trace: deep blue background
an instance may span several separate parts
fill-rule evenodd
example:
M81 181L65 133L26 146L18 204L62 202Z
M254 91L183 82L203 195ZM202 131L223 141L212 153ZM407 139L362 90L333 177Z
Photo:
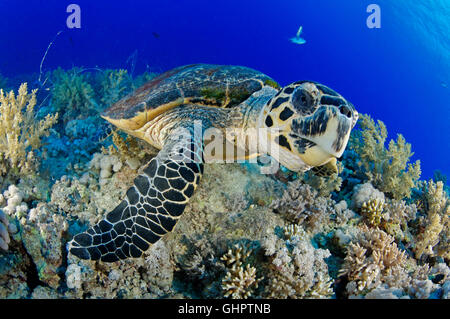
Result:
M370 0L298 0L294 1L242 0L215 1L211 0L124 1L82 0L1 0L0 5L0 73L9 77L39 71L39 65L47 47L59 30L64 31L56 39L48 54L43 66L45 71L58 67L69 68L73 66L112 68L130 68L126 61L134 51L138 53L135 75L148 68L160 72L173 67L196 62L245 65L263 71L284 85L303 78L319 81L337 90L355 105L358 111L384 121L392 138L401 132L412 145L414 158L422 161L423 178L430 178L434 169L439 169L450 176L450 0ZM66 26L66 8L71 2L81 6L81 29L70 30ZM372 2L381 6L382 29L368 29L366 8ZM299 25L303 25L303 36L308 42L301 46L290 43L287 39L295 35Z

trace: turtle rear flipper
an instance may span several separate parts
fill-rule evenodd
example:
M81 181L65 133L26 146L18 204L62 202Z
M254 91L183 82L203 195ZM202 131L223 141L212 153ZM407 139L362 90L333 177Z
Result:
M172 134L156 157L151 160L141 175L137 176L134 181L134 185L127 191L125 199L101 221L83 233L77 234L69 244L69 252L82 259L100 260L106 262L111 262L132 257L137 258L164 235L173 229L195 189L203 172L203 145L201 140L202 136L194 137L191 130L184 129Z

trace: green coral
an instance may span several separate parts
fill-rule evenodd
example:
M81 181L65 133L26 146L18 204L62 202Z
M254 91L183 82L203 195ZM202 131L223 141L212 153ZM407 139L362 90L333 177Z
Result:
M421 175L420 162L418 159L414 164L409 163L411 155L415 154L411 152L411 145L405 141L403 136L399 133L396 141L392 140L389 143L388 149L384 148L387 136L387 130L385 124L379 119L377 123L368 115L360 115L359 130L353 130L348 148L355 151L359 155L360 159L359 168L364 176L378 189L390 195L396 199L409 198L411 194L411 190L416 184Z
M108 69L101 73L100 86L100 101L103 106L108 106L117 101L131 91L132 86L132 79L127 70L121 69L116 70Z
M86 71L86 69L75 67L69 70L57 69L52 72L50 78L52 82L50 108L63 114L62 118L64 123L77 118L82 118L93 115L97 115L101 110L106 108L126 95L147 81L154 77L154 73L145 73L133 80L126 69L95 69L95 73Z
M96 103L94 99L94 91L91 85L88 81L88 76L83 71L83 69L76 67L67 71L59 68L52 72L51 78L53 83L51 102L52 109L64 114L62 118L65 124L70 120L74 119L90 110L96 109Z

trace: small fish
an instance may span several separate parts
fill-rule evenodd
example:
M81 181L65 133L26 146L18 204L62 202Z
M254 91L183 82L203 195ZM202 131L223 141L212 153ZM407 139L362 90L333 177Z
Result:
M448 88L448 86L446 82L441 82L441 86L444 88Z
M300 37L300 36L302 32L302 26L300 26L297 32L296 37L290 38L290 41L296 44L305 44L306 42L306 40Z
M159 39L160 37L160 35L156 32L152 32L152 34L155 38Z

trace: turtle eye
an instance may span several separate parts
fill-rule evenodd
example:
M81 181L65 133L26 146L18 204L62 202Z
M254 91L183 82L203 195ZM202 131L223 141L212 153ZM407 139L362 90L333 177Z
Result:
M314 112L314 108L315 108L317 104L317 100L309 91L304 88L300 87L298 87L294 92L292 98L292 103L294 107L299 113L304 114L310 114Z

